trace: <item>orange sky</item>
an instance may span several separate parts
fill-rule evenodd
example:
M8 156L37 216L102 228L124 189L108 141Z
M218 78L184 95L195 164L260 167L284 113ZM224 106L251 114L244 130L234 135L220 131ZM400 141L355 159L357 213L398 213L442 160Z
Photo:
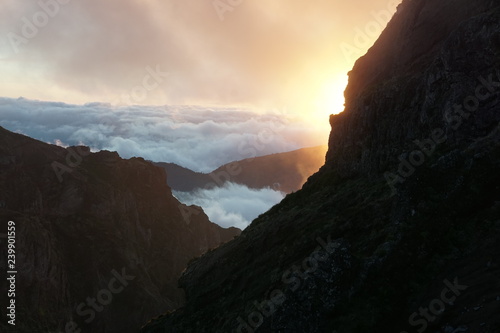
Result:
M245 105L264 110L272 108L294 113L318 123L320 128L328 130L328 114L342 111L342 92L347 80L346 74L359 56L363 55L379 34L399 2L388 0L354 0L349 2L329 0L131 0L42 0L46 7L34 1L3 0L0 12L0 72L0 96L80 103L99 101L117 104L156 104Z

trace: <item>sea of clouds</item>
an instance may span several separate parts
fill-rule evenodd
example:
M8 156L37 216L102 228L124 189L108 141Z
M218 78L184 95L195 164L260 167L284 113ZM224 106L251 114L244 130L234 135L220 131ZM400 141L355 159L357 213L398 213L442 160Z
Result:
M282 110L274 110L264 113L235 108L188 106L112 106L108 104L94 103L76 105L54 102L45 102L22 99L0 98L0 126L12 131L24 134L42 141L63 146L83 144L91 147L93 151L102 150L117 151L122 158L140 157L157 162L172 162L197 172L209 172L226 163L246 158L293 150L304 147L325 144L326 137L320 138L316 129L307 126Z
M273 110L261 112L241 108L186 106L113 106L109 104L95 103L77 105L55 102L46 102L23 99L0 98L0 126L45 142L65 146L83 144L91 147L92 151L104 150L117 151L122 158L140 157L157 162L172 162L199 172L209 172L224 164L237 160L324 144L327 138L319 135L316 128L306 125L295 116L287 114L286 110ZM221 225L244 227L254 218L281 200L282 194L271 189L256 191L240 185L231 184L221 188L204 190L177 196L186 203L201 205L212 221Z

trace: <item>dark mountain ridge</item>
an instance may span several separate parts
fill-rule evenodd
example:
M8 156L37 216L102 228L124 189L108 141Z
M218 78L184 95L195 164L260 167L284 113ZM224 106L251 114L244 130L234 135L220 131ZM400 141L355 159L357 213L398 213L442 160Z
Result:
M201 209L195 206L187 207L175 199L166 183L165 171L140 158L121 159L117 153L105 151L92 154L87 146L60 148L0 128L0 201L1 233L6 233L8 220L15 222L16 280L16 327L7 324L8 317L2 315L0 326L2 333L14 327L17 332L136 332L146 320L166 310L182 306L185 294L177 287L177 280L189 260L232 239L241 232L236 228L224 229L210 222ZM0 267L7 267L7 238L0 238ZM1 279L0 286L3 295L7 295L7 280ZM2 309L6 308L7 297L2 297Z
M298 332L451 332L500 333L500 267L497 255L500 251L500 129L500 2L488 0L469 1L463 0L405 0L373 47L357 61L349 76L345 112L330 117L332 127L326 163L298 192L289 195L279 204L258 218L236 239L192 262L179 280L186 292L186 305L147 324L140 332Z
M291 193L300 189L309 176L318 171L320 167L324 164L327 147L323 146L298 149L293 151L249 158L228 163L207 174L199 173L172 163L155 162L155 165L165 168L169 176L167 180L170 187L174 190L188 192L199 189L223 186L227 182L231 182L244 185L250 188L256 189L269 188L287 193Z

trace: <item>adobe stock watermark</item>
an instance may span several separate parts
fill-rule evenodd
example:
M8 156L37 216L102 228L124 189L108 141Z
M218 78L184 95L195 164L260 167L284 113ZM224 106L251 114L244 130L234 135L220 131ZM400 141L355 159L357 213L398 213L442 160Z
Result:
M225 14L228 12L232 12L237 7L242 4L244 0L212 0L212 4L220 20L223 21L225 20Z
M61 5L66 5L72 0L41 0L37 2L40 10L34 13L30 18L23 16L21 20L23 24L21 28L21 35L14 32L7 33L7 37L13 50L16 54L20 52L19 46L27 44L38 35L39 31L49 23L50 19L55 17L60 11Z
M113 104L119 105L123 105L125 104L129 106L140 103L146 99L151 91L158 88L165 80L169 75L169 73L162 70L159 64L157 64L154 69L149 66L145 67L146 74L144 76L140 84L137 85L132 88L129 93L121 94L120 98L116 99ZM66 173L70 173L82 163L84 157L91 154L90 148L85 146L78 146L74 148L72 147L67 148L67 154L65 160L65 164L55 161L50 164L59 182L63 182L63 175Z
M416 327L417 333L422 333L427 329L429 322L434 322L445 310L447 305L453 306L455 301L469 286L459 284L457 276L455 277L453 283L446 279L443 282L446 287L442 289L440 297L432 300L427 307L420 307L417 312L412 313L409 317L408 323L413 327ZM462 328L457 328L452 333L461 332ZM405 330L400 333L410 333Z
M317 270L319 261L324 261L340 247L340 243L332 241L329 235L326 241L319 237L316 239L319 244L311 254L301 262L301 266L294 265L284 272L281 280L285 285L283 289L275 289L270 292L269 297L261 302L256 301L252 302L255 310L246 316L246 320L239 315L236 320L238 325L235 332L239 333L253 333L263 324L265 319L271 316L286 300L285 292L289 289L293 292L299 289L301 284L306 278Z
M146 66L144 70L146 73L143 77L141 83L131 88L128 93L122 93L118 98L114 100L112 104L117 105L124 105L129 106L136 105L142 102L144 102L152 91L160 87L171 74L162 70L160 64L156 64L154 69L150 66Z
M70 173L82 163L83 157L87 156L91 154L90 148L85 146L77 146L75 150L71 147L67 148L66 147L67 153L65 160L66 164L61 163L57 161L52 162L51 166L54 172L60 183L63 182L63 177L64 173L68 172Z
M238 146L238 152L242 158L244 158L248 163L252 161L264 151L266 147L278 136L280 131L286 128L286 121L281 121L273 120L260 129L256 136L253 136L251 140L242 141ZM242 173L244 171L239 160L226 165L224 169L217 172L213 172L209 174L213 181L205 185L205 188L209 189L215 186L223 186L224 183L231 181L232 178ZM275 112L274 116L279 119L287 119L287 109L284 108Z
M249 163L256 157L275 139L279 132L286 127L286 123L281 121L271 121L269 124L260 129L256 136L249 140L242 141L238 147L238 153L243 157L250 156L244 159ZM214 181L206 183L203 189L211 189L215 187L223 187L225 183L229 182L244 171L240 161L235 161L225 165L223 169L209 173L210 178ZM190 224L192 215L198 215L202 210L195 206L187 206L181 203L178 207L186 224ZM281 117L286 114L286 108L282 111L278 111L275 116L281 119L287 117ZM274 184L273 189L275 190L279 187Z
M435 151L438 145L443 143L449 138L443 128L436 128L431 132L431 136L426 139L413 141L418 148L410 153L403 154L399 156L399 165L396 173L388 172L384 172L384 177L388 185L391 189L391 195L396 195L396 184L402 183L414 174L417 167L421 166ZM493 73L486 78L480 75L477 79L480 83L476 88L474 94L465 97L462 103L454 105L452 109L445 110L444 119L448 126L455 131L473 114L477 111L481 103L490 98L495 92L500 91L500 76L497 81L493 81Z
M354 28L355 34L353 41L354 45L344 42L340 44L340 48L345 58L349 62L353 62L363 55L368 48L372 46L373 40L379 36L391 18L397 7L400 1L391 1L387 4L386 8L378 11L373 11L370 13L373 18L371 21L367 22L363 28L358 27Z
M135 280L135 276L126 274L126 269L124 266L120 273L113 269L110 273L114 276L109 281L106 288L99 290L94 297L87 297L85 301L80 303L76 308L76 313L83 318L84 323L89 324L96 318L96 314L101 312L112 303L114 296L122 292L129 285L129 281ZM82 332L77 323L71 320L66 323L64 333L80 333Z

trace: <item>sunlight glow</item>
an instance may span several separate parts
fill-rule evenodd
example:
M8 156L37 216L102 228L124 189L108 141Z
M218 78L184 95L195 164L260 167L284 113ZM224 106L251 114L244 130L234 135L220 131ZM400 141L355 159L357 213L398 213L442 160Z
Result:
M317 115L323 117L328 116L331 114L337 114L343 111L345 102L344 93L348 80L348 75L339 75L331 80L324 83L319 92L316 101Z

